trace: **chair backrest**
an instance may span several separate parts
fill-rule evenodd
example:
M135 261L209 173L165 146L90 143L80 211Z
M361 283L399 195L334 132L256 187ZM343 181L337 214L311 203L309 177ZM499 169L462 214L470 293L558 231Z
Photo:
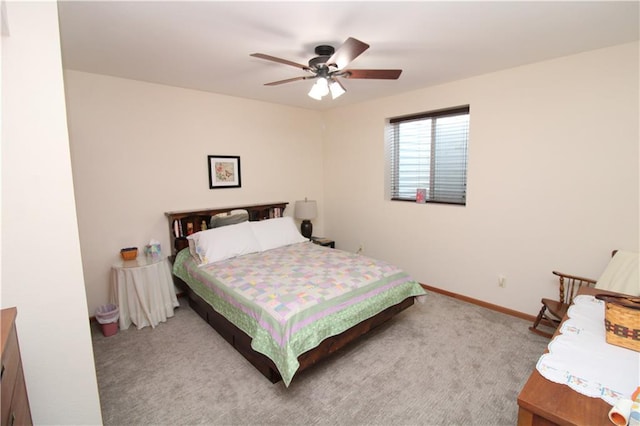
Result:
M592 287L596 284L596 280L577 276L565 274L555 271L552 272L559 277L559 301L567 304L571 304L579 289L584 286L588 287Z

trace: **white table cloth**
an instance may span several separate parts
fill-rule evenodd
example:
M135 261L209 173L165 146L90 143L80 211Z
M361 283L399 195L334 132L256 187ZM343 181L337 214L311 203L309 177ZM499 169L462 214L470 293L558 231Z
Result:
M584 395L600 398L613 406L620 398L629 398L640 383L640 353L635 351L606 343L604 320L604 302L589 295L581 295L574 298L573 304L568 311L568 319L561 325L560 332L550 343L548 347L549 352L541 356L537 364L537 369L542 376L553 382L563 384Z
M133 323L139 329L148 326L155 327L158 323L163 322L174 315L173 309L179 306L172 277L169 259L151 260L145 257L141 257L132 261L122 261L112 266L112 283L111 296L112 302L119 306L119 325L122 330L126 329Z

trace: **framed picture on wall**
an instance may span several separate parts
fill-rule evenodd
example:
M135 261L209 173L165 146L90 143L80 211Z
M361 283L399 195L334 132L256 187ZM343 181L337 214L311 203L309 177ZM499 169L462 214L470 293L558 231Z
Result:
M227 188L237 188L241 187L240 156L234 156L208 155L209 185L210 189Z

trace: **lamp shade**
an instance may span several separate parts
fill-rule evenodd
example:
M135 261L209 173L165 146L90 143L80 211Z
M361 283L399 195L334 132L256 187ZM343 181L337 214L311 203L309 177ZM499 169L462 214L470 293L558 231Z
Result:
M317 100L321 100L323 96L327 95L329 93L329 89L328 82L326 78L319 78L316 82L312 87L307 95Z
M345 88L342 85L338 80L333 80L329 86L331 94L332 94L332 99L336 99L337 98L346 92Z
M315 200L308 200L299 200L295 202L295 218L303 220L309 220L314 219L317 215L317 204Z

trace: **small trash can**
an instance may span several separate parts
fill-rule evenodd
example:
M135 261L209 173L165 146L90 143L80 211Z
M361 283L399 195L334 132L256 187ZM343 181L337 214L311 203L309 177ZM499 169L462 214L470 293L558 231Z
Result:
M95 317L98 323L101 324L103 335L107 337L111 336L117 333L118 329L119 309L115 304L110 304L106 305L103 305L98 308L95 313Z

